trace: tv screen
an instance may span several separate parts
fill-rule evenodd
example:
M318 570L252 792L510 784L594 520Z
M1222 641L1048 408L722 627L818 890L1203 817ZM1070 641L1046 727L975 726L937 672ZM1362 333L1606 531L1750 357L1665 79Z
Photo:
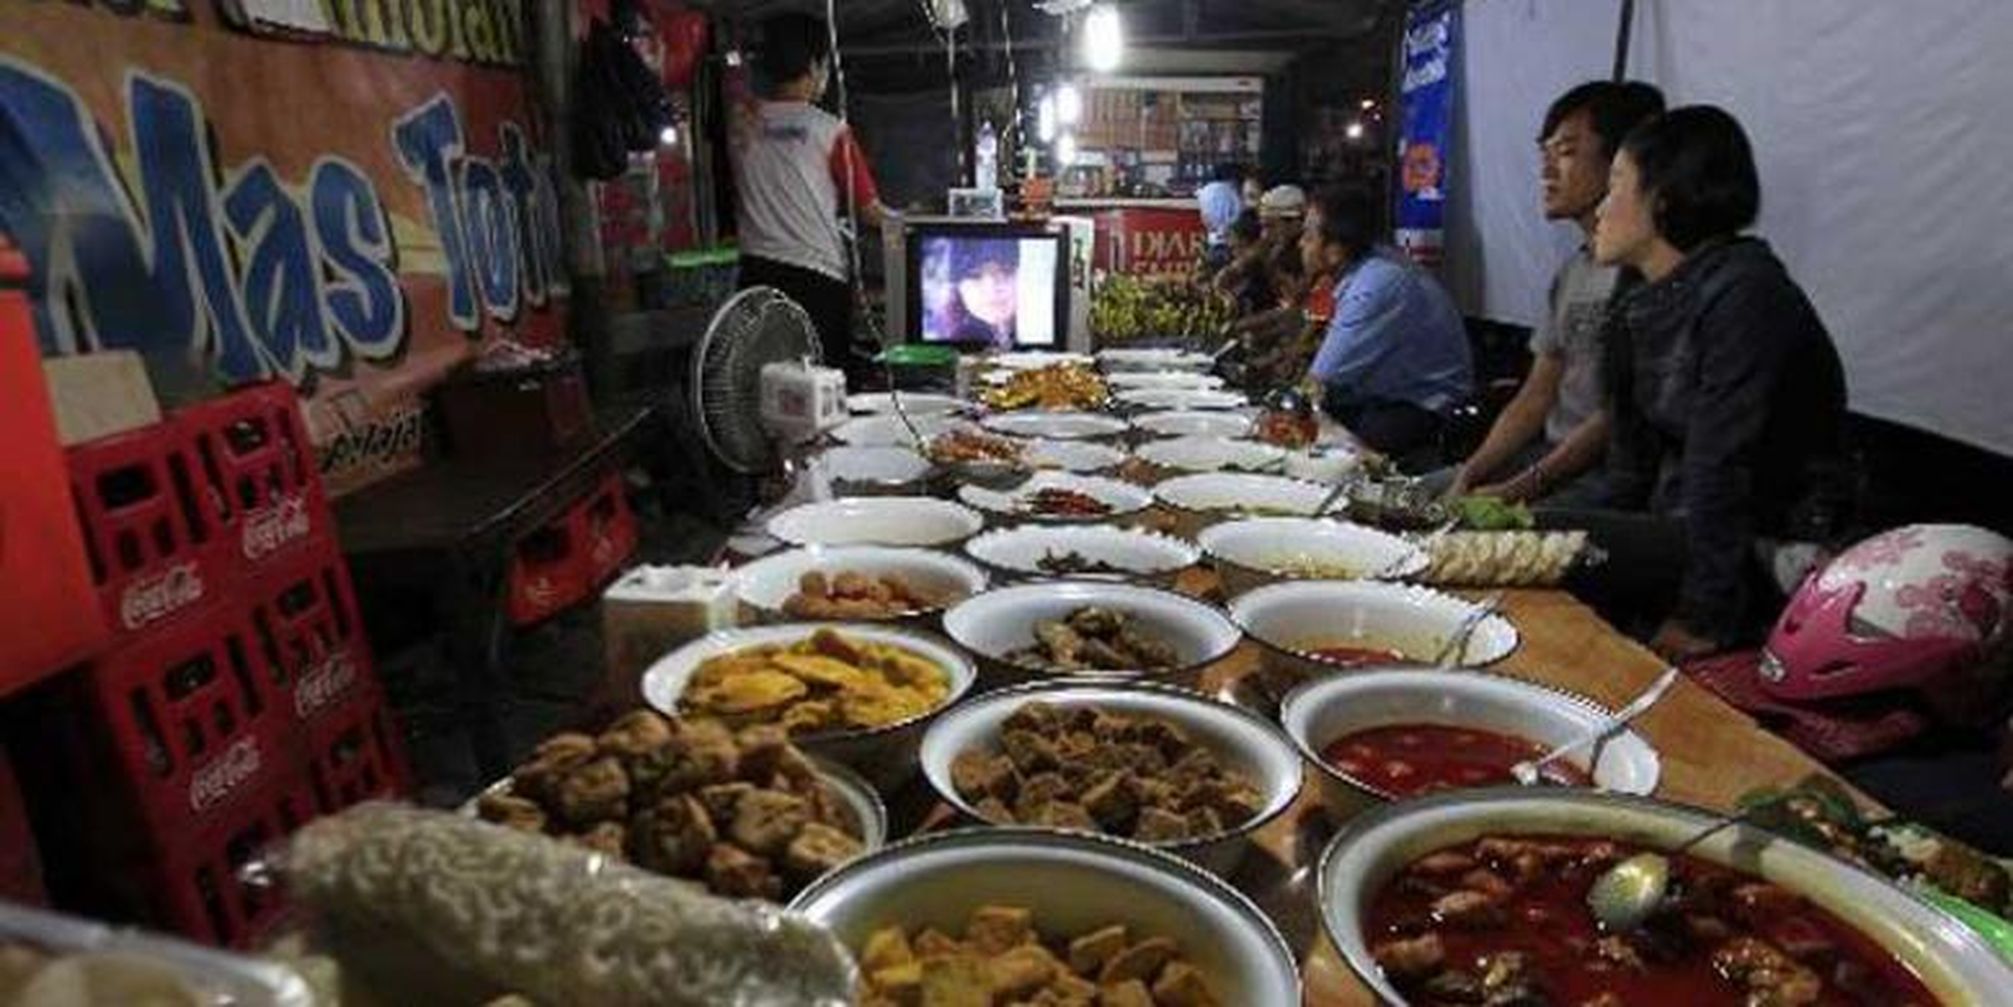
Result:
M1063 336L1059 313L1063 295L1064 243L1061 234L1001 228L948 227L919 230L910 240L913 251L911 327L922 341L998 348L1058 346Z

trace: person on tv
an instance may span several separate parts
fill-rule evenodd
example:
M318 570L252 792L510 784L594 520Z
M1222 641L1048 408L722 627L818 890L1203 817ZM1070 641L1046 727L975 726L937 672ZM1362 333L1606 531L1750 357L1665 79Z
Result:
M1015 344L1018 301L1018 245L1012 240L961 240L952 246L950 279L954 285L952 342L1009 349Z

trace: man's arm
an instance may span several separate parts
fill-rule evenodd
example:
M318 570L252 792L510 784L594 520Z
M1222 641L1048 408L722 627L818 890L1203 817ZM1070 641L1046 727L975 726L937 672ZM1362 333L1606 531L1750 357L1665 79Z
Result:
M1448 491L1449 496L1463 496L1470 488L1487 482L1526 444L1541 434L1545 420L1556 401L1564 369L1563 356L1546 351L1537 356L1528 375L1516 394L1498 417L1481 445L1460 467Z
M1477 489L1477 494L1496 496L1510 502L1523 502L1543 497L1554 489L1596 466L1607 452L1613 425L1605 408L1583 420L1557 445L1542 458L1523 471L1502 482Z

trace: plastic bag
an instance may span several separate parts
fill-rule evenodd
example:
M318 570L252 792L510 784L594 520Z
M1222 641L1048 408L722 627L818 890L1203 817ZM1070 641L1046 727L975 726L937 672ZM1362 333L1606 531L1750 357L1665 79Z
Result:
M135 930L119 929L74 917L0 902L0 1004L23 1007L104 1003L174 1005L198 1007L313 1007L316 1001L304 979L287 967Z
M849 955L831 933L767 904L720 900L687 883L664 878L572 846L447 813L374 802L313 822L298 832L273 864L313 923L322 948L343 961L344 970L379 988L399 990L402 1001L444 1003L516 993L542 1004L673 1005L849 1004L858 974Z

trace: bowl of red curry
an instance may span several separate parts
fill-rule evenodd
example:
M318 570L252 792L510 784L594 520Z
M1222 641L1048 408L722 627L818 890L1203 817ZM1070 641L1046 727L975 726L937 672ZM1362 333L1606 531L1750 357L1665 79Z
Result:
M1719 1007L1723 1005L1975 1005L2003 1003L2013 986L2013 967L1957 921L1888 881L1824 853L1751 827L1732 826L1672 859L1672 882L1667 900L1637 930L1609 933L1597 926L1584 900L1595 878L1617 861L1645 850L1667 851L1714 822L1713 813L1647 798L1568 790L1503 788L1440 795L1386 806L1360 816L1336 835L1322 857L1317 885L1324 928L1342 957L1382 1001L1423 1007L1483 1003L1604 1007Z
M1373 669L1308 681L1287 694L1281 705L1279 721L1318 781L1324 810L1334 822L1345 822L1374 805L1442 792L1505 785L1515 782L1511 768L1599 727L1611 712L1570 693L1493 674L1400 667ZM1588 787L1645 795L1655 792L1661 765L1655 749L1632 730L1624 729L1592 749L1584 749L1546 768L1542 777L1550 785Z

